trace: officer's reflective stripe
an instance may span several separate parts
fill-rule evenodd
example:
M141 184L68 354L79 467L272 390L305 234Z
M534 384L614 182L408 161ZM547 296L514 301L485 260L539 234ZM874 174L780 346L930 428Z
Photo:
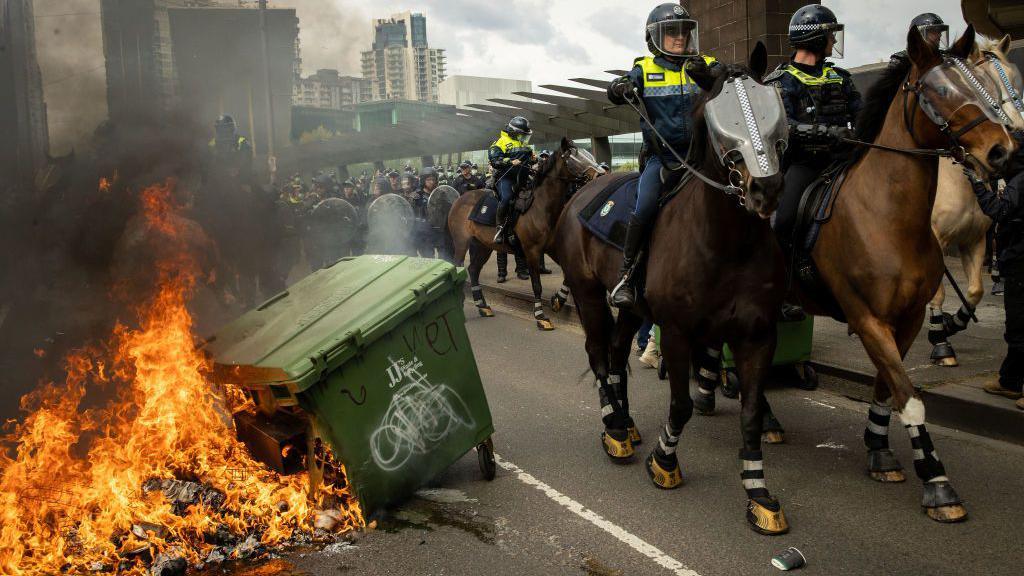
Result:
M686 75L684 70L675 71L661 66L655 62L653 57L637 58L633 64L640 66L643 72L643 82L644 96L658 97L676 95L691 91L695 92L699 90L695 83ZM702 56L706 64L710 64L716 61L713 57ZM663 88L672 90L662 90Z
M809 86L819 86L829 84L842 84L844 79L841 75L834 71L833 67L824 67L820 77L815 77L800 70L791 65L787 65L784 70L803 84Z

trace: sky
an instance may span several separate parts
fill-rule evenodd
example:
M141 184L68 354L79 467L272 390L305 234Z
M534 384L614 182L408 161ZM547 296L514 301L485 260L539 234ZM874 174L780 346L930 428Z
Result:
M371 19L409 10L427 15L429 44L447 50L448 73L532 80L535 87L542 84L563 83L574 77L610 78L603 70L628 68L635 57L647 53L642 28L648 12L658 1L644 3L633 0L503 0L499 2L475 0L271 0L271 7L295 7L300 21L300 39L305 75L321 68L335 68L350 75L360 75L360 52L370 47ZM106 116L104 75L99 0L34 0L38 51L51 126L52 152L62 155L81 142ZM951 24L951 38L965 29L957 0L824 0L846 25L846 58L837 63L845 68L886 60L891 53L903 48L910 19L924 10L937 12Z

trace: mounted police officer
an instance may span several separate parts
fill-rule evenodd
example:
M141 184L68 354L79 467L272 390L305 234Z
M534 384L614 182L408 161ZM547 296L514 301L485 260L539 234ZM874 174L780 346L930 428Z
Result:
M636 206L630 216L626 234L620 281L611 292L611 304L617 307L628 308L635 304L636 296L632 277L639 253L656 215L661 188L675 185L683 173L675 169L663 184L661 175L663 167L677 168L678 162L655 133L655 129L677 153L685 156L691 139L691 113L701 88L687 75L685 67L690 59L701 59L706 66L716 66L714 58L699 54L698 24L680 4L664 3L650 11L646 25L646 41L652 56L637 58L629 74L612 82L608 89L608 96L612 103L641 102L654 126L641 122L645 146L653 152L641 175Z
M494 170L495 183L499 197L496 219L497 229L494 242L500 244L505 242L509 203L513 200L516 188L533 157L533 150L528 146L532 131L529 122L525 117L517 116L512 118L501 132L499 138L491 146L488 153L489 161Z
M941 52L947 51L949 47L949 26L945 24L941 17L933 13L921 13L912 20L911 26L917 29L925 40ZM890 58L889 67L903 67L909 63L909 57L906 49L893 54Z
M460 196L472 190L482 189L484 185L483 181L477 176L472 174L472 165L468 161L464 161L459 165L460 173L452 181L451 185L459 192Z
M789 42L796 49L792 58L766 77L765 84L776 86L780 89L790 128L789 145L784 155L785 186L775 218L776 236L785 249L791 250L797 211L803 192L837 157L837 147L843 138L851 138L853 123L862 106L861 97L847 71L826 60L830 56L842 58L844 27L829 8L813 3L800 9L792 17L789 27Z

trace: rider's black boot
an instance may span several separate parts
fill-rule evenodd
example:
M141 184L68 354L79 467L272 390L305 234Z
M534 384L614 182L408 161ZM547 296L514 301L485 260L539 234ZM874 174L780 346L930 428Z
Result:
M497 230L494 239L494 244L501 244L505 242L506 236L505 234L506 220L508 209L507 205L503 206L499 204L496 215Z
M640 220L635 216L631 216L627 228L624 245L624 254L622 266L620 272L620 281L613 289L610 297L611 305L620 308L632 308L636 302L636 296L634 282L632 276L644 236L644 232Z

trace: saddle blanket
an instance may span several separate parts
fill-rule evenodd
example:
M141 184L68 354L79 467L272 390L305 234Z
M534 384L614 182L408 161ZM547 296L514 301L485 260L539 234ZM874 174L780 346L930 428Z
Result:
M474 207L469 216L470 221L487 226L496 226L496 216L498 201L496 195L487 191Z
M599 192L588 205L581 210L578 216L584 227L601 240L621 250L623 249L628 219L636 203L640 173L636 172Z

